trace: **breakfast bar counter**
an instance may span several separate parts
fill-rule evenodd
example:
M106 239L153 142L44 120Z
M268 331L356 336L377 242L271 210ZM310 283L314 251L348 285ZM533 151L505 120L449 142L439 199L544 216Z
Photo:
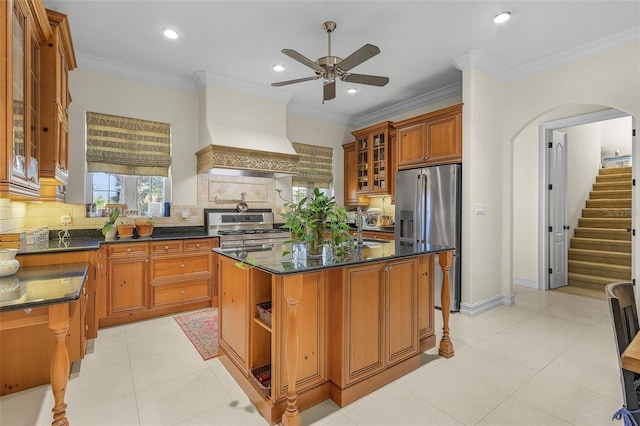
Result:
M220 360L270 424L300 425L299 411L330 398L340 406L345 406L420 366L420 353L435 347L433 282L434 254L438 255L443 274L442 296L443 334L438 353L447 358L454 354L448 326L450 301L448 273L452 260L453 247L429 245L402 245L395 242L368 241L344 257L332 256L326 248L323 256L311 258L302 250L289 244L216 250L219 291L219 344L225 355Z
M55 402L53 409L53 425L67 425L66 406L64 400L69 372L70 355L67 347L68 333L71 322L80 324L79 318L83 313L84 287L88 263L71 263L73 264L27 267L22 268L14 275L0 278L0 285L2 297L0 304L0 328L3 344L0 350L2 355L2 391L9 390L13 387L25 390L43 379L34 374L25 373L23 369L39 364L47 357L51 356L49 375L45 380L50 380ZM47 328L54 338L54 349L52 354L41 345L47 340L42 330ZM78 339L77 330L70 333L72 341ZM78 352L85 353L79 347Z

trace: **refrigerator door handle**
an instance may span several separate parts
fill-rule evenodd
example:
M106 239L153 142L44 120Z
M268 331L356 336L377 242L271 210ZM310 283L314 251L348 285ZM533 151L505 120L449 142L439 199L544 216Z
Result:
M416 193L416 204L414 222L415 231L414 234L414 243L425 243L424 236L424 231L425 201L426 179L426 175L420 173L417 178Z

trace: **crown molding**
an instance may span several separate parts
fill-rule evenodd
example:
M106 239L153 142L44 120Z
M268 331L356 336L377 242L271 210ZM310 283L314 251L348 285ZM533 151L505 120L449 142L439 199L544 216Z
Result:
M355 128L365 127L370 124L379 122L387 119L392 116L401 114L408 111L427 105L431 104L456 96L462 95L462 82L459 81L443 87L420 95L410 99L356 118L351 120L350 124Z
M290 95L279 90L273 89L269 87L264 87L251 84L234 80L204 71L197 71L192 78L192 84L199 92L206 86L217 86L255 96L274 100L287 103L290 99Z
M597 55L636 41L640 40L640 26L632 28L603 38L599 40L583 44L583 45L554 54L541 59L511 68L509 68L498 62L481 50L472 50L453 59L453 64L459 69L463 71L472 67L480 70L501 81L509 81L523 78Z
M161 73L143 68L136 67L119 62L106 59L82 53L75 53L79 68L91 70L109 74L125 78L143 81L151 84L193 92L196 91L193 84L190 79L178 77L173 75Z

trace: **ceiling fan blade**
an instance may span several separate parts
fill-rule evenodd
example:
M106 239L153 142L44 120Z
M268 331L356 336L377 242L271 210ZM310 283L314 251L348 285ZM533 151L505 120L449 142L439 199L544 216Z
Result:
M324 72L324 68L309 59L303 55L294 50L290 49L283 49L281 52L295 60L319 72Z
M360 74L347 74L341 79L346 82L347 82L377 86L385 86L389 81L389 77Z
M365 44L365 45L344 59L336 65L339 68L344 71L347 71L353 68L376 55L380 53L380 49L376 46L371 44Z
M323 101L334 99L336 95L336 85L335 81L332 81L332 82L324 84L323 91Z
M271 86L276 87L302 82L314 80L315 80L321 77L319 76L312 76L314 77L309 77L291 80L272 83Z

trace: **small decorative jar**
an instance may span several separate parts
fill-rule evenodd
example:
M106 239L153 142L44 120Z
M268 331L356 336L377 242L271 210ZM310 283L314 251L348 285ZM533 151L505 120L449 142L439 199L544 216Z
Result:
M0 277L8 276L15 274L18 270L20 265L19 261L15 259L15 257L19 250L17 249L0 249Z

